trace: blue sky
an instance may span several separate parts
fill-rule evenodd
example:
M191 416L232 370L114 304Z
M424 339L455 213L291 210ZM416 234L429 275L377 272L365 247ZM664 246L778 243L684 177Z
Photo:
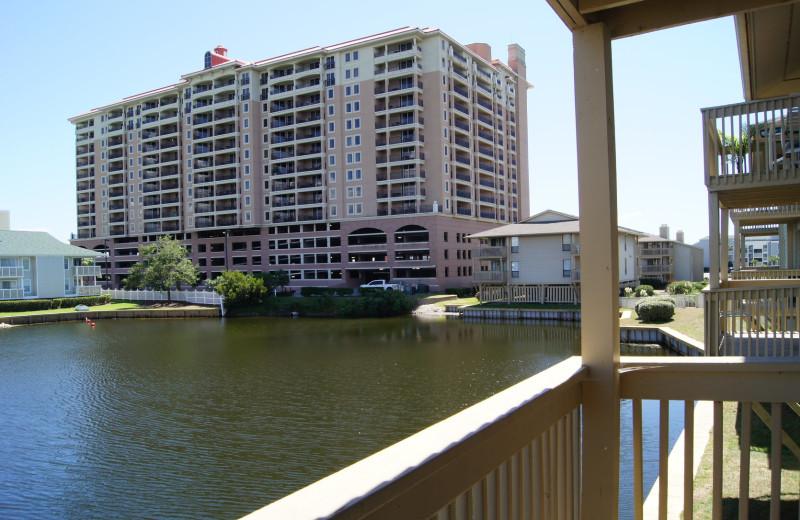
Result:
M0 89L4 102L0 132L0 209L10 209L12 229L45 230L64 241L76 230L74 152L74 129L67 118L128 96L177 82L181 75L202 67L204 53L221 43L233 58L255 61L318 45L324 46L405 26L438 27L461 43L485 42L492 46L493 55L505 61L507 44L518 43L527 51L528 79L534 86L529 92L529 142L532 214L549 208L577 215L578 206L571 35L544 0L494 2L409 0L393 4L370 1L282 3L271 1L219 1L55 2L39 3L14 2L4 6L0 29L4 68ZM733 19L728 18L618 41L613 43L617 145L619 224L656 235L660 224L669 224L672 233L681 228L690 244L708 234L707 193L704 186L699 108L743 101Z

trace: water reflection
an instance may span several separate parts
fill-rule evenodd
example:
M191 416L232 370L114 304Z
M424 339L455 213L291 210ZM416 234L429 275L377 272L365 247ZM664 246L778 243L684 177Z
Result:
M4 403L0 428L0 457L6 466L0 474L0 518L236 518L370 454L578 352L579 329L575 324L545 326L403 318L383 320L300 320L255 318L230 320L100 321L95 329L76 323L10 329L0 332L0 402Z

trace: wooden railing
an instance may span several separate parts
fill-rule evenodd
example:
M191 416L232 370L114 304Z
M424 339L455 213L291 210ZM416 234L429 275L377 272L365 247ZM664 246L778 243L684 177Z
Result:
M800 152L791 145L800 124L798 109L800 105L800 95L794 95L719 107L702 109L704 139L706 184L710 189L722 182L744 187L756 185L765 182L796 182L800 176Z
M581 511L581 490L599 484L582 480L581 407L590 406L582 397L591 375L578 357L573 357L386 449L245 517L249 520L294 519L469 519L524 518L573 519L594 517L590 511ZM695 449L695 438L707 425L694 423L708 409L713 410L712 518L722 519L723 479L739 481L740 497L749 497L751 438L748 419L752 409L767 421L771 429L771 518L779 518L781 503L781 443L800 458L796 442L783 432L779 407L784 403L800 414L800 362L784 359L646 357L620 357L619 370L620 398L633 400L632 424L622 428L633 432L633 443L627 459L633 461L634 494L632 498L634 519L675 517L683 510L683 519L693 519L695 474L702 445ZM740 430L741 462L736 474L723 472L723 402L738 402L744 419ZM654 461L644 457L642 399L659 401L658 455ZM670 401L684 402L683 433L670 457ZM646 502L644 474L654 467L659 476ZM749 500L739 500L740 518L748 518ZM772 414L757 403L772 403ZM667 495L677 495L679 500L670 502Z
M686 358L622 357L620 365L620 397L633 399L634 519L675 517L682 510L684 520L693 519L695 488L694 472L698 462L694 443L696 436L695 418L713 415L711 509L712 519L723 519L723 480L738 482L738 518L749 519L750 491L751 409L767 422L771 432L769 518L785 518L781 513L781 468L786 467L781 458L781 443L785 444L800 461L800 451L795 442L783 431L780 409L784 403L800 415L800 362L785 359L701 358ZM655 503L644 500L643 476L642 399L656 399L659 403L658 478L652 493ZM723 402L738 403L737 411L741 416L739 435L739 469L733 474L725 474L724 468L736 463L723 465ZM669 401L684 401L683 433L670 458L667 427L670 423ZM711 401L711 403L696 403L704 411L695 411L695 401ZM734 518L737 514L727 510L724 518ZM772 403L768 412L758 403ZM670 504L669 495L683 498ZM797 492L793 490L783 490L791 495Z
M800 269L783 269L769 267L765 268L749 269L733 271L728 275L730 280L769 280L792 279L800 279Z
M705 341L707 355L784 356L800 356L800 336L797 331L800 320L800 285L771 285L767 286L739 286L705 291L705 311L706 334Z
M245 517L249 520L286 519L382 519L468 518L475 519L528 517L578 519L580 508L580 426L581 382L586 379L588 370L581 366L580 358L573 357L353 465Z

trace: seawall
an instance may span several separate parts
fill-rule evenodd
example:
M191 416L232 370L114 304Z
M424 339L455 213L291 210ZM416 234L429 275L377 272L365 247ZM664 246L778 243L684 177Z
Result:
M59 313L33 314L4 317L0 317L0 323L11 325L26 325L72 321L83 321L87 318L92 321L108 319L148 319L171 318L217 318L221 317L219 307L198 307L196 308L115 310L103 311L79 311Z

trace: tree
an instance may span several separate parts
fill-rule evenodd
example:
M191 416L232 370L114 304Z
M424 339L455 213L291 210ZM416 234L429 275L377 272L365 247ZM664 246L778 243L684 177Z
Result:
M265 277L265 282L267 287L270 292L274 290L279 287L283 290L285 286L289 284L290 280L289 274L286 270L269 271Z
M745 165L745 158L749 149L746 127L743 127L740 137L732 136L727 136L720 131L719 133L723 148L723 152L727 159L735 168L737 173L744 173Z
M768 257L768 261L770 265L778 265L780 261L779 256L775 255L771 255Z
M238 271L223 271L217 278L207 283L209 287L219 294L223 296L225 306L230 309L235 307L247 305L256 305L261 303L268 290L261 278Z
M171 301L171 288L179 288L181 284L196 286L198 281L198 270L187 257L187 252L181 243L168 234L153 244L139 246L139 254L142 260L131 267L130 273L125 282L125 289L141 289L149 287L155 290L167 291L169 301Z

